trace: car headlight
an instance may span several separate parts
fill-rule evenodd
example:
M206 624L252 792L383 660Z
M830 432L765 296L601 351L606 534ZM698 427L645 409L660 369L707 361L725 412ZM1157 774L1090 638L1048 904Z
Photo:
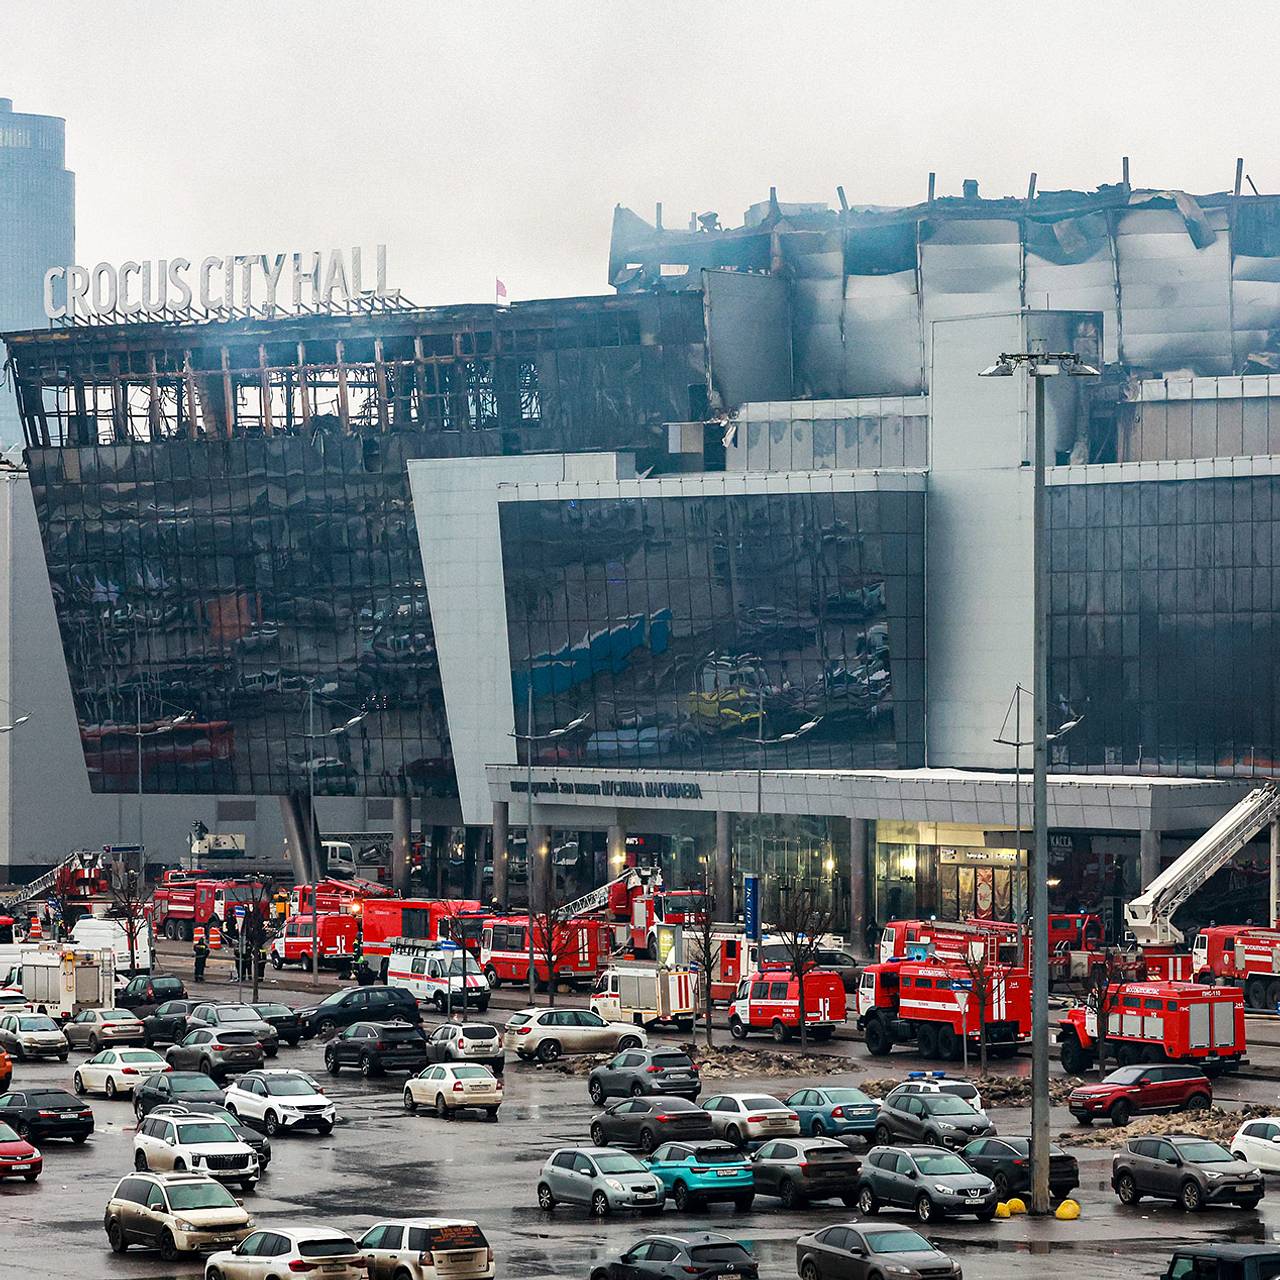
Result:
M1207 1176L1209 1180L1217 1181L1227 1176L1226 1174L1216 1171L1207 1171ZM1234 1174L1231 1176L1242 1176Z
M624 1189L623 1184L618 1180L610 1178L611 1179L606 1179L606 1184L613 1190L617 1192L622 1192Z
M179 1218L174 1220L177 1229L185 1232L198 1230L197 1226L193 1223L184 1219Z
M912 1269L903 1265L895 1264L883 1264L881 1270L889 1274L906 1275L912 1274Z
M934 1190L940 1193L953 1193L953 1189L943 1184L934 1184Z

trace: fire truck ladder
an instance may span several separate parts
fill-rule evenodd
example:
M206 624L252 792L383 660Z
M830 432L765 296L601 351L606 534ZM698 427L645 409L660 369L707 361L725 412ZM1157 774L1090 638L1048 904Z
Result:
M1143 893L1125 906L1126 923L1140 945L1172 945L1183 941L1183 934L1172 923L1173 913L1189 896L1232 859L1261 830L1280 816L1280 787L1272 781L1255 788L1188 848L1175 862L1152 881Z
M5 904L7 908L17 908L40 899L55 887L63 868L88 869L96 865L97 851L75 850L47 872L25 886L19 896L8 900Z
M636 869L632 868L613 880L566 904L562 910L563 916L567 918L597 911L608 903L611 891L615 886L624 885L629 889L647 882Z

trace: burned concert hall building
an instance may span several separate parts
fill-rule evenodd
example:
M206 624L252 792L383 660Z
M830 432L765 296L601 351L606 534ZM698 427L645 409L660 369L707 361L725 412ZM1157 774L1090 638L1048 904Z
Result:
M1280 596L1280 198L1114 187L1009 200L967 195L894 210L762 202L732 229L710 213L675 231L618 208L607 270L613 295L478 306L355 305L310 313L143 314L5 336L26 442L27 483L88 783L95 794L202 797L221 806L314 795L357 808L320 821L379 826L405 800L460 853L441 873L458 889L520 899L525 866L572 889L634 859L659 859L670 884L714 872L721 901L732 901L744 870L763 875L766 910L787 882L822 881L859 941L869 919L971 910L1010 918L1024 910L1026 830L1019 831L1017 728L1029 738L1031 666L1031 411L1023 378L978 378L1003 351L1076 351L1102 374L1048 385L1051 721L1074 726L1054 742L1050 791L1055 907L1107 913L1262 777L1273 774L1280 738L1276 677ZM1244 901L1266 878L1245 859L1227 896ZM11 866L53 857L10 833ZM219 827L254 834L254 819L232 806ZM532 727L533 760L516 744Z

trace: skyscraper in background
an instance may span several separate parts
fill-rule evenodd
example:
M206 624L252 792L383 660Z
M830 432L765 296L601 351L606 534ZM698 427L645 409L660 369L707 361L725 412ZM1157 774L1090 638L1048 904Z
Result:
M65 168L65 122L60 118L14 112L12 100L0 97L0 331L34 328L46 324L42 301L43 276L50 266L70 264L74 259L74 175ZM0 448L6 449L22 439L14 395L8 391L0 396Z

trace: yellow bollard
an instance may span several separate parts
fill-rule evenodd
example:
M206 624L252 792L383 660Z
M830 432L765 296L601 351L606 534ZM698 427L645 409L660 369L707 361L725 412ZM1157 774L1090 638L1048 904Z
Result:
M1055 1210L1055 1216L1058 1220L1071 1221L1078 1219L1081 1214L1081 1206L1075 1199L1064 1199Z
M1008 1219L1011 1215L1007 1204L1002 1202L997 1204L994 1216L1000 1219Z
M1020 1197L1013 1197L1005 1203L1011 1216L1021 1214L1025 1214L1027 1211L1025 1202Z

